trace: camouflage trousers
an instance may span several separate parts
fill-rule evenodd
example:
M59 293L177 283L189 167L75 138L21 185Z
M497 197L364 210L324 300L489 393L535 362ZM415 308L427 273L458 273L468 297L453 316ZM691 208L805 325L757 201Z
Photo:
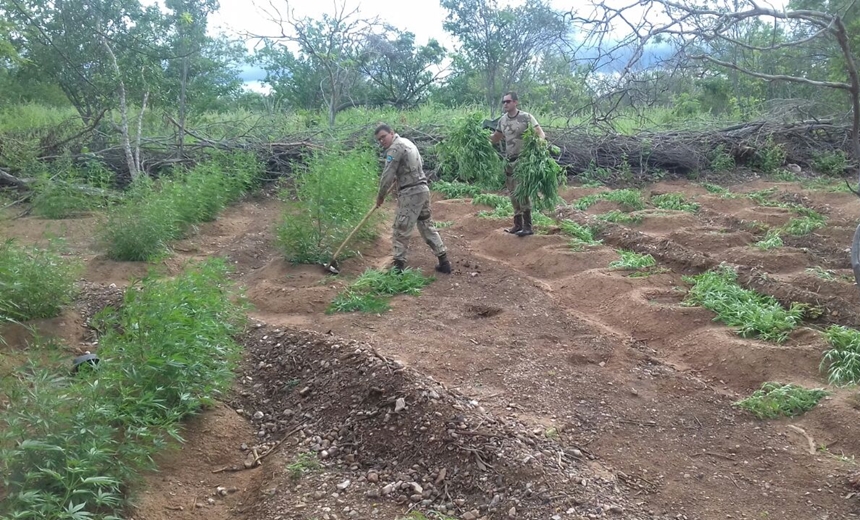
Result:
M506 162L505 171L506 178L505 185L507 190L508 190L513 207L515 216L519 216L523 214L524 211L531 211L531 206L530 202L527 198L525 204L521 204L519 200L513 196L517 185L516 180L513 174L516 161L515 160Z
M401 192L398 196L398 202L392 237L394 259L405 261L409 246L410 236L415 226L417 225L420 235L429 246L437 257L447 252L446 248L432 221L430 206L430 192L426 186L419 186L414 188L409 188Z

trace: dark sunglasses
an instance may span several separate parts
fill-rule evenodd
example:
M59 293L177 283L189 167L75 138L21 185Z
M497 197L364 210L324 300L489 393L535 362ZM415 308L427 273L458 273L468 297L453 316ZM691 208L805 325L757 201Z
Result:
M514 101L512 100L504 100L503 99L502 104L506 104L511 103Z

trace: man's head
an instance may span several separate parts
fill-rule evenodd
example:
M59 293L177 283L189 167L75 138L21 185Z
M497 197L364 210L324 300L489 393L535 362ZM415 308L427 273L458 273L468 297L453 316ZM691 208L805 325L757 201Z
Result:
M514 92L508 92L503 95L502 102L502 107L504 111L510 114L515 114L518 109L518 95Z
M386 149L390 147L394 139L395 135L390 126L386 124L381 124L375 129L374 136L376 140L382 147Z

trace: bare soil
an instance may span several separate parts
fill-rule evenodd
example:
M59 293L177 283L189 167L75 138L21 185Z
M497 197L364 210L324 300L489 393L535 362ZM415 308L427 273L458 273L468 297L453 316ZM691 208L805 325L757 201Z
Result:
M788 239L784 248L764 252L752 246L765 235L761 223L779 227L793 216L785 208L761 207L748 198L724 199L688 182L664 182L647 188L653 193L681 192L702 204L698 214L647 210L641 225L606 225L603 245L576 253L557 230L523 239L503 233L504 222L482 219L468 201L433 200L434 219L454 223L442 231L455 269L451 276L440 276L417 297L399 296L385 314L326 314L326 308L338 292L367 268L385 266L391 250L387 234L362 250L362 256L341 262L341 276L324 275L321 266L289 265L275 247L274 232L283 208L276 198L263 196L241 203L175 246L175 253L161 268L177 273L186 261L215 255L225 257L235 266L235 279L255 308L245 337L246 355L231 400L191 421L185 431L186 445L161 457L161 470L140 487L128 516L137 519L282 519L403 518L410 511L442 511L457 518L543 518L839 519L860 517L860 503L850 480L860 448L856 389L837 389L810 412L798 418L762 422L731 405L768 381L826 386L818 365L826 345L819 330L830 323L860 326L860 293L851 280L847 251L860 211L854 195L809 191L795 184L758 181L732 189L747 192L776 186L774 199L802 204L826 215L828 226L804 237ZM683 306L685 276L723 263L738 265L744 282L785 302L810 300L825 307L823 318L800 327L781 345L740 338L705 309ZM51 234L67 237L70 253L86 262L80 301L60 318L35 324L42 335L55 335L69 344L69 354L96 348L86 318L147 270L145 264L113 262L101 257L92 238L97 218L52 222L29 217L3 222L2 236L39 244ZM653 254L662 270L645 278L607 267L621 247ZM3 371L22 358L29 336L22 330L5 333ZM435 258L415 236L408 263L430 275ZM564 209L559 215L586 222L596 213L613 209L602 202L585 212ZM569 201L595 191L570 187L563 195ZM833 279L825 281L809 269L819 267L832 271ZM307 452L315 453L320 466L300 463Z

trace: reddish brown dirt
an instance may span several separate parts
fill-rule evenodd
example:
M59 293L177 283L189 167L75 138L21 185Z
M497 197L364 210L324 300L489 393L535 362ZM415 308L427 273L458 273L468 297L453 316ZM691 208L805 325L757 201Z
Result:
M430 376L453 396L449 406L475 399L493 428L560 432L554 442L567 453L577 448L595 459L574 463L577 472L602 483L593 490L605 505L609 496L625 506L621 518L737 518L836 519L860 517L860 503L845 481L860 450L854 390L837 390L810 413L795 419L759 421L731 405L770 379L820 387L826 383L818 367L825 344L815 324L796 330L782 345L740 338L703 309L682 306L684 283L680 275L695 272L695 265L664 264L665 272L637 279L607 267L620 243L610 235L604 245L573 253L564 235L552 234L519 239L501 231L509 223L476 218L477 208L464 201L434 201L434 218L454 224L442 231L456 271L450 276L440 276L417 297L395 297L390 311L379 315L324 313L336 293L365 269L385 264L391 246L387 236L364 248L362 257L344 261L340 277L325 276L319 266L296 266L284 261L275 246L274 231L283 206L272 197L241 203L175 247L175 255L164 264L173 273L188 259L220 254L230 260L264 330L312 330L339 342L354 341L417 374L401 380L381 379L395 393L410 396L416 382ZM161 473L151 477L136 502L135 518L349 518L402 518L409 507L394 500L366 498L368 470L409 452L409 434L422 447L414 463L425 462L429 472L458 462L422 445L430 439L410 430L377 428L370 459L330 464L317 476L290 481L284 469L304 447L287 442L258 468L249 471L210 473L218 465L242 464L247 454L239 446L278 440L292 423L279 414L304 402L315 422L304 440L337 429L355 418L348 401L357 390L337 396L336 381L361 383L346 372L332 372L330 355L308 354L327 383L324 399L277 392L287 381L308 379L305 364L270 375L265 366L277 354L276 345L253 334L248 341L248 360L232 408L244 407L242 416L223 408L200 416L185 432L190 444L165 458ZM787 183L756 182L735 192L778 187L773 199L802 203L826 215L829 226L806 237L788 240L784 249L761 252L751 245L765 235L760 223L778 227L792 217L784 208L761 208L747 198L726 199L688 183L661 183L648 188L651 193L681 192L703 205L698 214L645 210L643 223L629 228L688 249L712 261L726 261L760 269L775 281L827 297L837 296L856 308L860 294L849 280L846 249L860 213L853 195L813 192ZM4 223L3 235L38 243L48 228L68 230L72 253L87 261L86 282L122 286L146 270L144 265L108 261L100 256L90 239L94 218L55 224L28 217ZM581 482L550 472L543 475L554 495L544 503L527 500L515 473L504 473L505 499L521 501L514 518L580 518L615 514L583 499ZM416 236L409 260L412 266L432 274L434 258ZM250 428L252 405L275 418L261 441ZM487 491L462 492L467 505L478 507ZM336 483L351 477L361 491L338 493ZM823 280L807 268L833 269L834 280ZM479 512L491 518L507 518L507 501L503 509ZM595 190L570 189L563 196L570 201ZM211 497L218 485L238 490L225 496ZM449 412L429 405L415 417ZM197 509L194 499L216 501ZM470 422L483 415L464 412Z

